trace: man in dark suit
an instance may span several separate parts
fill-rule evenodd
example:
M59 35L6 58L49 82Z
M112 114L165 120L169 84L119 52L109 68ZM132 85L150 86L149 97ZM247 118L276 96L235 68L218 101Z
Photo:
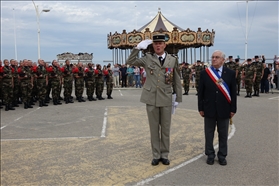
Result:
M205 153L208 157L207 160L207 164L214 165L215 151L213 146L214 132L217 124L218 137L219 141L218 161L220 165L226 165L227 163L226 159L227 153L227 144L228 136L229 120L233 117L236 112L237 108L236 103L236 86L235 71L229 69L223 66L225 61L225 55L222 51L216 50L212 55L212 66L206 69L201 72L200 77L198 96L198 109L201 116L204 117L205 143Z

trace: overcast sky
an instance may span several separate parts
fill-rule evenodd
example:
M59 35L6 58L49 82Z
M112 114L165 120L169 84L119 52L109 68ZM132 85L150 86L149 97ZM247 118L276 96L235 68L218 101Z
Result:
M44 12L40 14L41 40L41 58L48 62L56 59L56 55L66 52L79 53L93 53L93 63L100 63L104 60L112 60L112 51L107 48L107 34L117 32L122 33L123 29L130 32L141 27L154 18L158 12L159 7L163 15L169 20L175 24L185 29L189 28L195 31L200 27L203 31L207 29L211 30L214 29L216 33L214 46L210 48L210 55L215 49L223 50L228 55L245 57L245 35L246 1L175 1L76 1L35 1L35 4L39 6L40 11L47 8L52 10L47 13ZM38 54L37 22L35 9L32 1L1 1L1 60L15 58L15 41L14 37L16 34L17 58L20 60L26 58L37 62ZM278 44L278 11L279 7L277 1L248 1L249 12L248 57L264 54L268 58L272 58L276 55L279 55ZM200 57L197 52L197 59Z

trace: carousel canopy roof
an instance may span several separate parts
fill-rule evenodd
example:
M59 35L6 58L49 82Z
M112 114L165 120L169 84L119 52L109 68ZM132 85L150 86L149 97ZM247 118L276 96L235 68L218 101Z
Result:
M139 29L136 31L144 33L146 28L150 28L148 29L152 32L157 31L161 29L167 31L172 31L174 27L178 27L176 28L180 31L184 30L184 29L176 25L164 17L161 12L160 8L159 7L158 13L152 20L143 26Z

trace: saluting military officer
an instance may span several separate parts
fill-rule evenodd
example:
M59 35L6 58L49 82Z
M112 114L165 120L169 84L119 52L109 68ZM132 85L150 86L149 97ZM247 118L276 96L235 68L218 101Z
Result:
M158 34L153 36L153 48L155 52L154 54L150 53L146 53L145 57L139 58L137 57L141 49L146 49L148 45L152 43L152 40L143 40L132 51L126 63L132 66L142 66L146 71L146 81L143 88L140 101L146 104L146 109L149 123L151 138L151 144L153 159L151 163L153 166L158 165L160 161L165 165L171 164L168 158L170 143L170 128L171 124L172 102L172 89L173 87L176 94L176 102L182 102L182 88L180 80L180 72L177 58L169 54L164 51L166 47L165 38L165 34Z
M255 56L254 60L256 60L252 63L252 67L253 65L256 69L256 78L253 85L254 90L254 94L251 96L255 96L259 97L260 84L264 69L263 63L259 61L259 56Z
M188 64L189 65L186 61L186 63L183 63L182 70L182 74L184 86L184 91L186 92L182 95L188 95L190 83L190 79L192 75L192 72L190 68L188 68Z
M251 93L252 95L252 90L253 82L255 81L256 75L256 69L255 67L251 65L252 61L249 57L247 60L247 64L245 65L243 69L243 73L245 73L245 85L247 96L246 94L245 98L252 98ZM245 60L243 64L246 62Z

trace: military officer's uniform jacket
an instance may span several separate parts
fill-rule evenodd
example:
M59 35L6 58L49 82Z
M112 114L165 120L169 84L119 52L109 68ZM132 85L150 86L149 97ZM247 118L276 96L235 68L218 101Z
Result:
M133 66L141 66L145 68L146 74L146 81L144 85L140 100L141 102L158 107L171 106L172 104L172 92L174 91L176 94L176 102L182 102L182 87L180 79L180 72L177 58L169 54L166 54L165 59L163 66L161 65L159 60L156 54L147 53L143 58L137 58L139 51L138 49L134 48L128 59L126 63Z

